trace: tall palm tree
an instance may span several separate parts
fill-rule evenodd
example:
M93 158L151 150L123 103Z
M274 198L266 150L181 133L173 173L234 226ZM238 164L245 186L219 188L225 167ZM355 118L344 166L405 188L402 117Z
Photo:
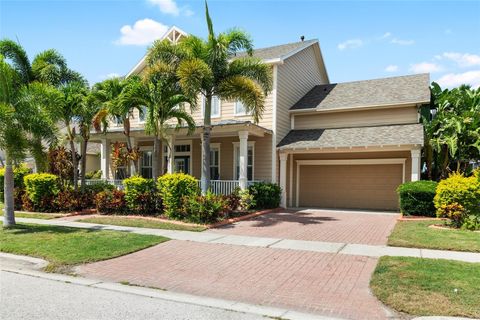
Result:
M195 123L191 115L185 108L185 104L195 105L194 100L183 94L181 89L176 81L174 70L171 66L163 65L164 69L158 64L154 67L149 67L146 72L142 80L134 77L126 88L122 96L122 100L127 104L137 106L145 106L147 110L145 125L146 133L154 136L154 143L152 165L152 175L155 180L160 174L160 168L159 164L160 154L160 142L164 143L172 152L172 147L168 142L168 136L172 129L178 130L186 124L189 134L193 133L195 129Z
M85 182L88 143L90 139L90 132L92 128L94 119L97 114L101 108L101 103L99 103L94 94L90 90L87 95L84 97L84 101L77 112L76 119L79 129L79 133L82 139L81 150L81 162L80 166L81 176L81 186L82 192L85 188L86 180Z
M32 93L32 86L27 86L23 83L24 79L21 73L8 64L0 54L0 147L5 153L5 174L4 176L5 210L3 227L9 227L15 224L13 191L14 187L13 170L12 166L15 161L19 161L23 159L28 148L32 137L48 135L52 132L52 122L39 107L37 101L33 99L40 91L40 87L36 88L36 91ZM54 101L58 96L56 89L50 87L45 89L44 94Z
M182 54L177 73L180 85L187 96L196 96L203 95L205 101L203 130L202 175L201 180L202 192L206 194L210 184L210 143L212 98L216 96L221 99L241 101L256 123L261 118L265 107L265 98L272 89L272 72L271 67L265 64L259 59L252 57L253 45L251 38L245 33L236 28L224 33L215 34L207 3L205 1L206 19L208 30L208 40L203 40L195 36L189 36L181 40L178 45L181 49ZM235 59L238 52L245 50L247 55Z
M82 76L78 73L68 68L66 60L59 52L53 49L46 50L36 55L31 63L30 62L27 54L22 46L9 39L0 40L0 54L10 60L14 68L19 75L19 81L25 85L29 85L32 83L39 82L51 85L57 88L70 82L78 81L85 82ZM29 142L29 150L35 161L36 167L38 171L44 171L46 168L45 158L46 159L43 142L50 137L39 136L33 133L34 137Z
M109 125L109 119L122 124L128 150L130 153L134 149L131 138L131 130L130 119L132 118L134 109L138 109L142 113L141 107L128 104L123 102L122 97L122 93L131 79L113 78L112 79L108 79L94 85L93 90L94 95L102 104L102 108L96 115L93 120L94 128L98 131L102 131L106 132ZM133 165L128 168L133 167L136 171L136 162L132 160Z

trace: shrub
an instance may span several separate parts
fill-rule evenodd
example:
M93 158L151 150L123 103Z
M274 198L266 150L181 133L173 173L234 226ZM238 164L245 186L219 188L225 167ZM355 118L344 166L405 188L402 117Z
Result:
M434 198L434 203L437 210L437 215L440 216L444 215L442 206L458 203L464 208L467 214L480 215L480 182L476 176L466 177L459 173L453 173L446 179L439 182L436 190L436 194Z
M100 170L96 170L98 171L91 171L86 173L85 176L86 179L101 179L102 177L102 171Z
M103 181L90 185L86 185L85 188L85 192L90 192L94 194L96 194L103 191L111 191L115 189L115 186L105 181Z
M23 190L25 189L24 180L24 176L25 176L31 173L31 169L28 168L24 165L18 165L20 166L16 166L13 168L14 180L14 188L19 190ZM5 168L0 168L0 202L4 202L4 178Z
M469 230L480 230L480 216L473 215L470 215L466 216L462 225L462 228Z
M152 179L147 179L139 176L135 176L130 178L123 180L123 184L125 187L125 198L127 209L137 214L152 214L157 212L156 197L157 199L155 181Z
M276 208L279 206L281 198L281 189L278 185L273 183L257 182L252 185L248 188L249 194L253 196L253 200L255 201L255 208L262 209Z
M95 205L98 212L102 214L122 214L125 212L126 208L125 193L122 191L114 189L115 190L103 191L99 193L95 196Z
M40 206L41 202L47 199L51 198L59 193L59 181L58 177L52 174L44 173L36 173L24 176L24 181L26 189L26 193L29 199L33 202L34 206Z
M182 217L180 210L182 203L182 197L194 196L199 194L199 189L197 180L192 176L182 173L175 173L173 174L166 174L160 177L157 184L159 193L163 203L165 213L168 217L177 219Z
M457 203L451 203L453 204L448 204L442 205L438 212L440 217L449 219L449 224L454 227L459 229L462 225L467 214L466 213L465 208L461 205Z
M240 188L236 188L231 194L225 197L226 199L229 212L239 211L247 211L254 207L255 207L255 201L253 195L250 194L248 189L246 190L241 190Z
M402 184L396 189L399 196L400 208L402 213L406 215L435 216L436 209L433 201L435 194L435 190L437 186L437 182L433 181L423 181L406 182Z
M181 210L185 220L196 223L210 223L218 221L220 217L228 212L228 205L227 201L225 197L208 192L205 196L199 195L184 196L182 199L182 210Z
M90 208L94 208L95 204L94 200L95 194L90 191L80 192L82 191L75 191L71 189L67 189L58 193L53 202L54 210L56 212L66 212L79 211Z

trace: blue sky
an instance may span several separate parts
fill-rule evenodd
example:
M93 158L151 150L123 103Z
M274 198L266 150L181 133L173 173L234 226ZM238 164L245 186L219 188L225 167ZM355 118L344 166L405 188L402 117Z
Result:
M452 87L464 82L480 87L480 1L258 1L208 1L216 32L239 26L251 34L256 48L298 41L302 34L308 39L315 38L319 39L331 82L338 82L367 79L430 71L432 80L439 81L442 85ZM117 0L51 1L0 0L0 37L18 40L26 49L31 58L38 52L50 48L58 49L67 59L70 67L84 74L91 84L116 74L125 75L144 54L151 40L160 36L170 26L175 25L187 32L202 36L206 34L203 1L157 0Z

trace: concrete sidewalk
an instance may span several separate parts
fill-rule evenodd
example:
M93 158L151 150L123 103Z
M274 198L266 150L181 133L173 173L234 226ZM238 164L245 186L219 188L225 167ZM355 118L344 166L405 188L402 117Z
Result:
M24 218L17 218L17 222L46 225L50 225L101 230L110 230L130 232L141 234L155 235L167 237L171 239L198 242L202 243L223 244L254 247L271 248L304 251L343 254L350 255L374 257L387 256L397 256L452 260L476 263L480 263L480 253L423 249L414 248L394 247L382 245L367 245L363 244L330 242L297 240L249 236L230 235L222 234L218 232L196 232L130 227L67 221Z

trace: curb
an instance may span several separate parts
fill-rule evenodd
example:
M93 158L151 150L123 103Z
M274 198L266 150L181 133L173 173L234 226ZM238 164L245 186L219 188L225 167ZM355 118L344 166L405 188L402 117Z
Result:
M71 284L111 291L125 293L152 298L160 299L174 302L185 303L194 305L244 313L248 313L265 317L286 319L293 320L341 320L340 318L336 318L299 312L292 310L244 303L235 301L206 297L147 288L143 287L131 286L110 282L105 282L97 280L50 273L44 273L40 271L2 268L2 271L8 272L55 281L64 282Z

